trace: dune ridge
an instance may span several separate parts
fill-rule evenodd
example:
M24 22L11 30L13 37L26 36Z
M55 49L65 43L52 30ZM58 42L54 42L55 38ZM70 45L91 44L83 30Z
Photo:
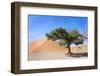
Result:
M29 53L33 52L42 51L58 51L67 52L68 50L69 49L64 46L58 45L60 44L55 41L49 40L45 38L41 38L43 39L39 39L34 41L29 44ZM87 52L88 48L87 45L79 45L75 47L71 47L71 51L74 53L82 53Z

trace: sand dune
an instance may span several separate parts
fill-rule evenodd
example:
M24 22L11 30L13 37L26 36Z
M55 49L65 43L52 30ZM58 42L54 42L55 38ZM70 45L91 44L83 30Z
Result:
M57 42L50 40L44 39L40 39L42 40L37 40L32 42L29 46L29 50L30 52L39 51L66 51L68 49L63 46L60 46Z
M29 44L29 52L33 52L38 50L39 46L40 47L45 43L46 39L45 38L43 39L39 39L34 41Z
M37 40L36 40L30 43L29 46L29 60L38 60L53 59L62 59L66 58L65 56L65 52L66 54L68 52L68 48L67 48L64 46L59 45L56 41L49 40L45 38ZM76 47L71 47L71 51L74 53L82 53L87 52L88 48L87 49L87 45L80 45Z
M43 39L36 40L30 43L29 46L29 52L42 51L66 51L67 53L68 48L67 48L64 46L59 45L56 41L49 40L45 38ZM72 52L87 52L87 45L79 45L75 47L71 47ZM80 50L82 51L79 51Z

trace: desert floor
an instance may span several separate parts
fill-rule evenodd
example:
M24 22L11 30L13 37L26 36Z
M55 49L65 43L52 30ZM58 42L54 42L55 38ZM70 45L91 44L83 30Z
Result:
M43 38L43 39L36 40L32 42L29 44L29 48L28 59L31 60L53 60L62 59L66 59L81 58L87 58L87 56L85 57L71 57L67 55L64 54L68 53L68 48L63 47L65 46L60 46L57 42ZM76 46L72 47L71 48L71 52L74 53L87 53L88 47L87 45L81 45L77 46L75 47Z

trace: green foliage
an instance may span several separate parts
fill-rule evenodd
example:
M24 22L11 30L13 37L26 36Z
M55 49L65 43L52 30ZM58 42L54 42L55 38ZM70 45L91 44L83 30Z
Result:
M74 29L72 31L71 29L70 35L74 38L78 38L80 35L78 31L79 30Z
M75 41L74 42L76 45L81 44L83 44L84 40L85 39L78 39Z
M83 44L84 40L84 39L80 33L79 34L78 30L74 29L69 32L65 29L60 27L61 28L58 28L54 30L49 33L46 34L46 36L48 39L56 41L59 40L59 44L61 45L65 45L69 46L73 43L77 45L79 44Z
M48 39L54 40L61 39L65 39L68 35L67 36L68 32L64 29L62 28L58 28L52 31L48 34L48 32L46 35Z

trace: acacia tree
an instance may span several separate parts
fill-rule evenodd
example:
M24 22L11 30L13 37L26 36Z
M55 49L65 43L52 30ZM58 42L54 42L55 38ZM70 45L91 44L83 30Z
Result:
M71 44L73 43L77 45L79 44L83 44L84 40L84 37L77 31L79 30L74 29L70 31L67 31L66 29L59 27L61 28L58 28L54 30L49 33L46 34L46 37L51 40L56 41L61 45L65 46L65 47L69 49L67 50L69 50L67 54L71 55L72 53L70 47Z

